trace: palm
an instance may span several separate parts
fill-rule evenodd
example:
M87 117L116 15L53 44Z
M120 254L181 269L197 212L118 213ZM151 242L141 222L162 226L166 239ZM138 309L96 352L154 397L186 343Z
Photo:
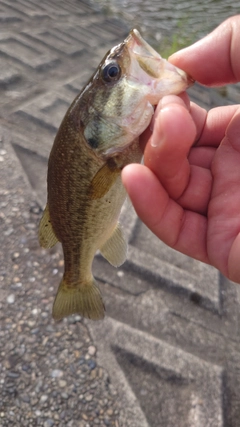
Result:
M240 115L238 114L233 119L221 144L216 151L213 158L211 169L213 181L211 196L208 207L207 249L210 262L222 271L226 276L230 276L233 280L238 280L233 273L239 263L236 252L238 241L237 237L240 231L240 170L239 166L240 158L240 147L238 134L236 131L240 123Z

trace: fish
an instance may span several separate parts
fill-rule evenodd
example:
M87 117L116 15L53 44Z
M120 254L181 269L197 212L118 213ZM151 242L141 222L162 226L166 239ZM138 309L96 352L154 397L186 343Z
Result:
M68 109L56 135L49 157L47 180L47 203L40 221L38 236L40 245L44 248L51 248L58 242L62 244L64 260L64 273L53 304L52 315L56 321L75 313L93 320L103 319L105 312L104 302L92 272L92 262L98 249L112 266L119 267L127 258L127 244L123 228L119 222L119 217L126 195L121 179L121 171L127 164L141 162L142 154L139 145L139 136L149 125L156 105L163 96L169 94L179 94L192 84L193 80L182 70L174 66L164 59L145 41L137 30L133 29L124 41L110 50L101 61L96 71Z

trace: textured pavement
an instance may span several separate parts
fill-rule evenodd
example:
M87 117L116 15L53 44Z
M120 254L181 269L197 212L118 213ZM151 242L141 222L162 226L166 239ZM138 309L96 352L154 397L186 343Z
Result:
M8 0L0 2L0 115L0 261L0 426L91 427L96 425L134 427L240 427L240 346L239 323L240 287L228 281L214 269L171 250L150 233L138 219L128 202L124 207L122 219L129 241L128 261L120 269L114 269L99 254L94 261L94 273L102 290L107 312L106 320L99 322L84 321L77 315L56 324L51 318L51 306L62 274L63 264L60 246L47 252L39 247L36 236L38 223L46 198L46 181L47 159L55 134L67 108L88 78L106 51L125 37L129 29L129 24L106 15L93 3L74 0L59 1ZM230 87L219 93L196 86L190 90L191 98L206 108L240 101L239 90Z

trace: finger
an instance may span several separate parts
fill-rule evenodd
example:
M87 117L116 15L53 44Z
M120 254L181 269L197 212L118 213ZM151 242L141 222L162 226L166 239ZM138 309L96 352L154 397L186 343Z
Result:
M240 111L235 114L226 131L226 136L217 150L212 163L212 172L214 182L212 192L212 198L209 206L208 215L209 221L208 242L209 252L211 255L211 262L227 276L231 278L235 277L229 268L233 269L232 261L234 252L234 242L240 231L240 196L240 170L239 166L240 162ZM235 247L237 249L237 240ZM232 257L228 258L230 253Z
M202 214L203 215L207 215L209 201L211 196L212 184L212 175L210 169L208 169L197 166L192 165L190 169L190 178L187 186L184 192L181 197L176 202L185 209Z
M178 100L178 103L174 103L164 106L155 119L153 133L145 149L144 156L144 162L147 167L152 170L172 198L176 199L180 197L185 189L188 183L190 172L190 167L187 157L190 149L195 139L196 131L196 127L185 105L182 101Z
M159 102L157 106L149 127L144 131L140 137L140 146L143 152L144 152L145 147L152 134L153 129L155 120L161 109L165 106L169 104L174 103L182 105L185 105L188 110L190 110L190 100L186 92L184 92L177 96L175 95L168 95L163 97Z
M239 53L240 31L240 15L230 18L225 21L211 33L191 46L184 49L172 55L169 59L170 62L186 71L194 79L199 82L206 85L221 85L236 82L240 80L240 57Z
M197 129L197 140L196 145L201 146L207 146L218 147L225 135L226 130L229 124L239 108L239 105L235 105L219 107L214 108L208 112L206 116L204 116L203 110L194 103L191 107L191 114L196 125Z
M132 164L125 167L122 172L122 180L131 199L134 207L138 215L142 220L150 229L157 236L164 242L171 247L185 254L204 262L208 262L206 247L207 219L203 216L193 212L186 211L177 203L171 199L153 172L143 165Z
M188 158L190 165L198 166L202 168L209 169L211 168L212 161L214 157L216 150L216 148L212 147L207 147L201 146L199 147L193 147L190 151Z
M190 108L190 99L187 93L185 92L180 93L182 94L176 95L167 95L162 98L158 104L155 111L155 115L158 115L159 111L166 105L172 103L179 103L179 105L184 105L187 109L189 112Z
M162 100L166 106L174 100L174 103L185 106L189 111L196 126L196 131L197 131L195 144L199 146L207 146L218 147L222 139L224 138L226 129L239 107L239 105L233 105L217 107L212 109L209 112L191 101L189 109L188 104L182 102L178 96L165 96ZM147 142L152 136L152 129L148 128L140 137L140 145L143 151ZM152 128L156 118L157 113L161 108L161 101L159 107L157 107L151 123ZM176 120L176 116L172 116L172 121Z
M229 255L228 262L228 273L230 280L234 281L235 282L240 283L240 265L239 261L240 251L240 233L238 233L235 239L232 244Z

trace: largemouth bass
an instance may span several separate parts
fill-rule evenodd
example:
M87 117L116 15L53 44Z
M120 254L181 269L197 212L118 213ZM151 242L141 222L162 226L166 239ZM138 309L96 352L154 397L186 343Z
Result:
M50 154L48 166L48 200L39 226L39 242L42 247L49 248L61 241L63 249L65 269L53 306L53 318L57 320L74 313L93 319L100 319L104 317L104 306L101 295L92 273L92 262L97 249L113 266L119 266L125 261L127 252L127 243L118 219L126 194L121 181L121 171L124 166L132 162L140 162L142 157L137 138L149 125L154 111L154 107L163 96L169 94L178 94L186 89L192 82L185 72L173 66L164 59L142 38L137 30L132 30L124 42L110 50L102 60L96 71L82 91L75 99L64 117L57 134Z

